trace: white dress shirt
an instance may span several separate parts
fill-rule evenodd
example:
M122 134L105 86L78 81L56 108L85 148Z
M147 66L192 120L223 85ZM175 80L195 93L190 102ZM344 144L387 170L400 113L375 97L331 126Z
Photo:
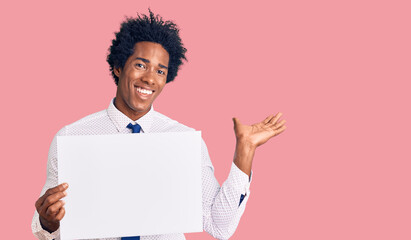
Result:
M245 209L246 203L250 194L249 189L251 179L233 163L228 177L221 187L220 186L214 175L214 169L209 156L207 148L204 141L202 141L201 153L202 157L202 185L203 229L217 239L227 239L232 236L238 225L240 219ZM49 150L47 168L47 177L46 182L41 192L40 197L44 194L47 189L58 186L57 151L56 137L67 135L87 135L116 134L120 133L127 134L131 134L131 129L126 127L130 122L137 123L142 127L141 132L144 133L165 132L194 131L194 129L188 127L157 112L152 108L148 113L136 121L133 121L117 109L111 100L108 109L92 114L73 123L64 127L57 133L52 142ZM37 210L35 212L32 222L32 232L39 239L60 239L59 229L52 233L48 232L41 227ZM140 240L181 240L185 239L184 234L173 234L146 236L141 236ZM245 195L245 197L239 206L241 195ZM109 238L118 240L121 238Z

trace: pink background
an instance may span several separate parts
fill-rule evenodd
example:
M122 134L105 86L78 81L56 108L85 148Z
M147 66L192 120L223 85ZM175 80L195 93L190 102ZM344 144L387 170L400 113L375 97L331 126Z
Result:
M34 1L1 3L1 63L3 83L1 89L1 126L1 239L34 239L30 227L35 202L45 181L48 148L53 136L60 128L89 114L106 108L116 89L105 61L108 47L124 16L135 16L135 11L146 13L148 7L165 18L174 20L180 26L182 38L188 50L188 60L174 83L168 84L155 104L157 110L185 124L202 131L215 167L217 178L221 184L228 174L235 143L231 118L235 116L250 124L261 120L271 113L283 112L289 129L257 150L253 167L254 175L246 211L232 239L316 239L411 239L410 111L411 19L409 1L257 1L220 1L192 1L93 1L42 2ZM187 239L213 239L206 233L186 234Z

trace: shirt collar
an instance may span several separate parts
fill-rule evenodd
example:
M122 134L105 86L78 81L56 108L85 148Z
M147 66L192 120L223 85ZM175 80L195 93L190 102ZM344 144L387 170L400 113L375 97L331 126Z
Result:
M108 115L111 120L116 127L119 132L123 132L129 123L137 123L141 126L142 132L146 133L150 132L152 123L154 109L153 109L152 105L150 109L146 114L135 121L131 120L130 118L120 111L115 107L114 102L115 98L110 101L110 102L109 106L107 110Z

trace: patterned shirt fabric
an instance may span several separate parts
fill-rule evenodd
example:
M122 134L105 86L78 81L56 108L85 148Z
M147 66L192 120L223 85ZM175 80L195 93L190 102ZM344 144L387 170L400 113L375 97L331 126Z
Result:
M229 239L237 228L240 219L245 209L246 203L250 194L249 188L251 179L233 163L228 177L221 187L220 186L214 175L214 169L209 156L207 148L204 141L202 140L201 152L202 164L202 187L203 229L217 239ZM44 194L47 189L54 187L58 185L57 154L57 136L72 135L83 135L122 134L131 134L131 129L126 127L130 122L134 124L137 123L141 126L141 133L195 131L190 128L155 111L152 107L149 112L136 121L133 121L117 109L112 99L108 109L92 114L62 128L53 139L49 150L47 168L47 177L46 182L41 192L40 197ZM55 239L60 240L60 236L59 229L52 233L48 232L41 227L37 210L35 212L32 222L32 232L39 239ZM169 234L163 235L141 236L141 240L185 240L184 234ZM120 240L120 238L107 238L104 240ZM239 206L239 203L242 195L246 195Z

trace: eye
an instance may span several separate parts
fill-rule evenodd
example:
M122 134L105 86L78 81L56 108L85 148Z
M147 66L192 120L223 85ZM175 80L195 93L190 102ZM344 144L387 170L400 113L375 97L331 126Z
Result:
M165 72L161 70L156 71L159 73L157 74L164 75L165 75Z
M143 65L144 64L138 63L134 65L138 68L145 69L145 66Z

